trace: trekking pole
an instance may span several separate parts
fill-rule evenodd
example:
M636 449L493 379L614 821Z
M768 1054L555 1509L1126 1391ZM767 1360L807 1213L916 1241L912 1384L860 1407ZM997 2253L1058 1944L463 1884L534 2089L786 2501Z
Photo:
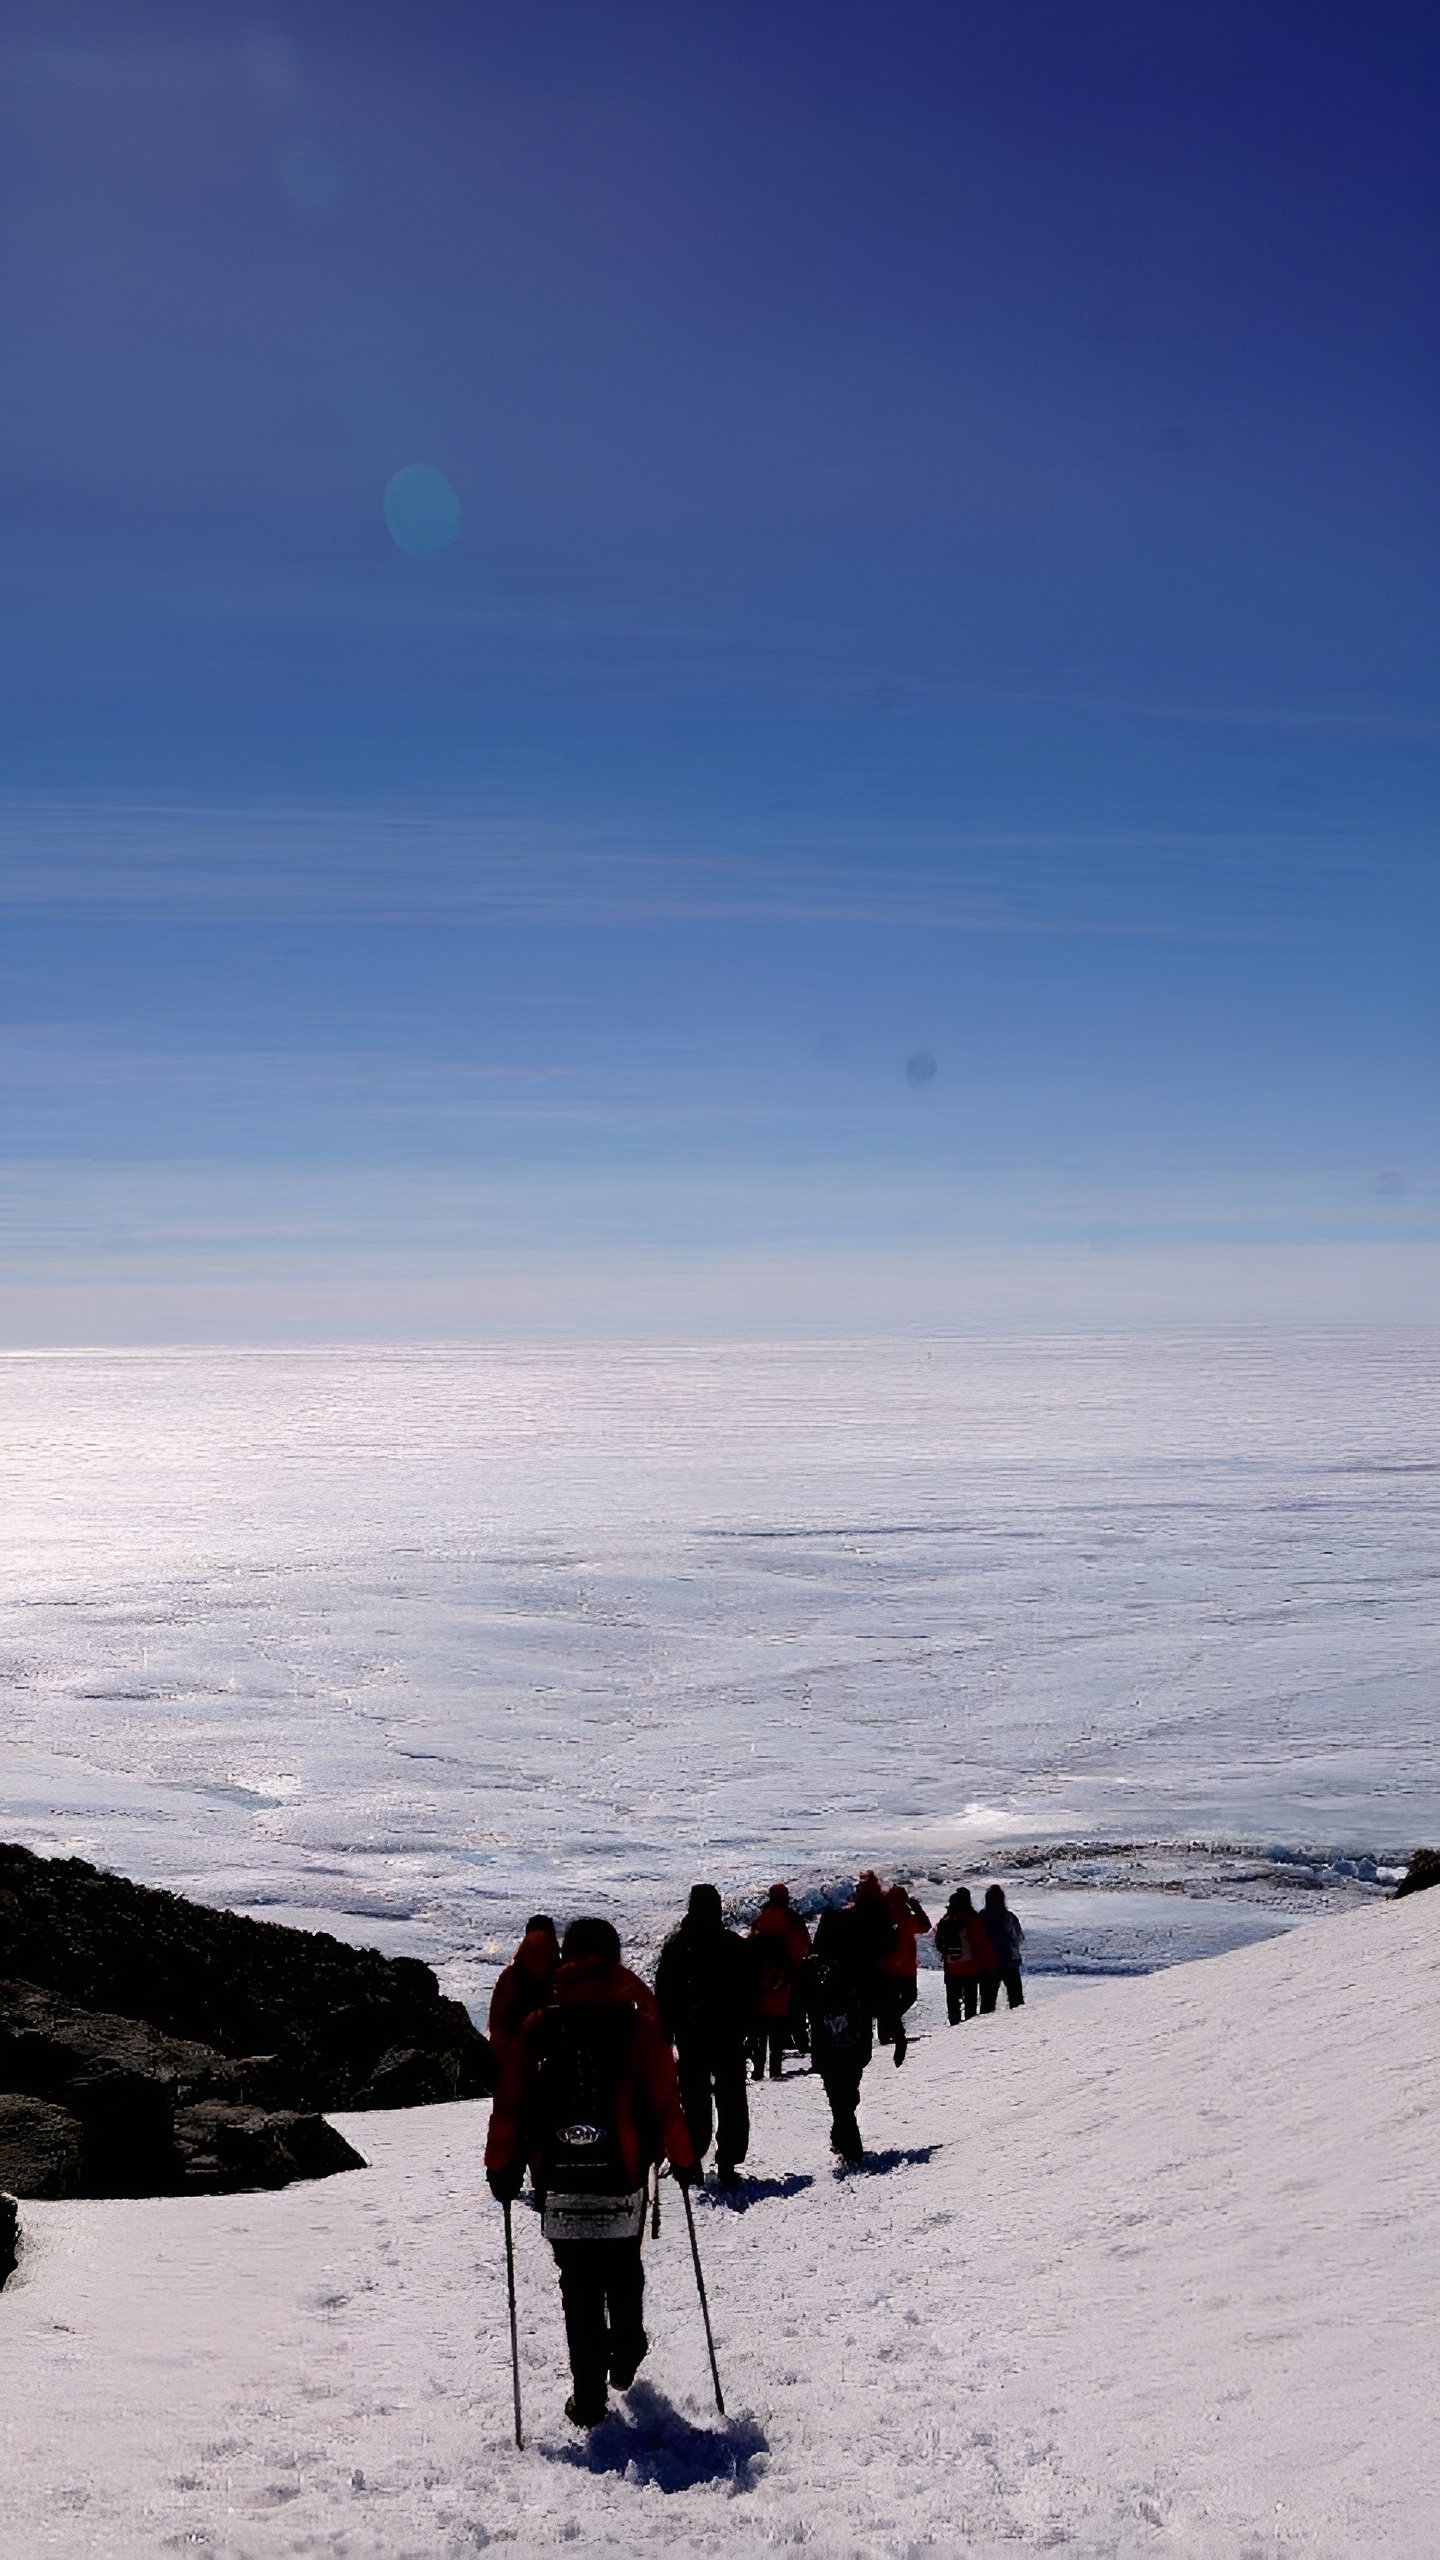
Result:
M688 2227L690 2244L708 2350L717 2410L722 2417L726 2414L717 2363L709 2311L688 2184L678 2180Z
M503 2205L513 2389L515 2445L522 2450L524 2446L522 2424L514 2253L511 2203L507 2198Z
M651 2226L651 2239L658 2239L660 2234L661 2210L660 2184L661 2170L658 2161L654 2168L654 2181Z

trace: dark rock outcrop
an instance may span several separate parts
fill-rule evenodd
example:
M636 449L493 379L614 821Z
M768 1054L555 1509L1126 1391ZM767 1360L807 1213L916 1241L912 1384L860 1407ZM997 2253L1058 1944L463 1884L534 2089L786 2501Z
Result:
M220 2193L261 2188L278 2188L296 2179L315 2178L366 2166L362 2158L322 2116L207 2100L177 2111L174 2121L174 2140L184 2191Z
M489 2047L458 2003L443 2000L429 1968L312 1934L212 1911L72 1861L48 1861L0 1844L0 2183L21 2197L128 2196L269 2188L365 2165L319 2110L410 2105L486 2093L493 2084Z
M1420 1848L1413 1853L1404 1876L1396 1888L1396 1899L1440 1885L1440 1850Z
M44 1860L17 1846L0 1843L0 1974L40 1986L79 2008L134 2020L243 2064L269 2057L269 2103L304 2110L398 2105L489 2094L494 2084L489 2048L460 2003L442 1998L433 1973L421 1963L348 1946L328 1935L278 1926L201 1906L71 1860Z
M233 2061L198 2043L167 2036L140 2020L81 2010L32 1984L0 1981L0 2089L0 2177L24 2197L152 2195L179 2191L218 2192L269 2186L364 2165L352 2148L318 2115L275 2106L277 2067L267 2055Z
M83 2193L84 2135L78 2119L60 2106L28 2095L0 2094L0 2186L19 2198L66 2198Z
M228 2058L207 2045L167 2035L141 2018L88 2010L31 1982L0 1979L0 2086L41 2096L58 2093L86 2075L135 2074L167 2084L180 2103L221 2095L264 2102L269 2092L258 2085L272 2069L271 2057Z

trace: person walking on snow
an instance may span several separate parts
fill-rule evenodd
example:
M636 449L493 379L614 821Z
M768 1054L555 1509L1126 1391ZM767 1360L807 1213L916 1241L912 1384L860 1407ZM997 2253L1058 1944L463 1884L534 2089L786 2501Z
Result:
M993 1883L986 1891L983 1916L983 1925L991 1947L994 1969L982 1979L980 1990L981 2014L993 2012L997 2006L1000 1987L1004 1984L1010 2009L1024 2004L1021 1974L1021 1948L1024 1942L1024 1933L1018 1918L1009 1910L1003 1888Z
M493 1988L486 2029L499 2066L531 2014L550 2005L561 1951L554 1921L548 1914L533 1914L526 1922L524 1934L510 1963L501 1970Z
M528 2017L506 2053L489 2125L484 2164L492 2194L507 2205L518 2194L528 2158L537 2189L545 2191L543 2228L557 2262L573 2386L565 2413L577 2427L594 2427L608 2415L607 2382L628 2391L649 2348L643 2322L642 2238L649 2170L664 2155L681 2184L698 2176L670 2050L657 2021L639 2012L627 1988L618 1935L603 1918L573 1921L566 1932L554 1981L554 2004Z
M857 2117L861 2083L873 2051L872 2029L875 1975L874 1934L858 1902L843 1909L827 1909L816 1930L813 1956L806 1969L805 1988L814 2067L822 2080L831 2113L830 2146L845 2163L858 2164L866 2156Z
M951 2025L975 2017L979 2004L982 1978L996 1971L995 1958L983 1919L975 1910L968 1888L960 1887L951 1895L946 1911L935 1927L935 1943L943 1962L948 2020Z
M875 1871L866 1870L859 1876L851 1908L856 1916L856 1943L866 1951L872 1969L877 1970L881 1962L893 1949L895 1942L894 1923L887 1906L885 1888Z
M918 1938L933 1926L923 1906L902 1885L894 1884L885 1896L886 1907L895 1929L895 1942L890 1952L879 1959L876 1970L876 2037L881 2045L894 2045L894 2065L899 2068L907 2058L908 2042L904 2019L918 1997Z
M702 2163L714 2133L718 2186L728 2189L739 2186L738 2166L749 2149L749 2119L746 2086L747 2045L755 2023L759 1977L758 1946L725 1927L720 1894L714 1884L702 1883L692 1887L685 1919L666 1941L657 1966L655 1990L662 2026L676 2048L680 2091L696 2159Z
M753 2077L758 2081L763 2075L768 2047L770 2078L782 2077L782 2057L791 2030L797 1978L811 1951L810 1935L803 1921L791 1910L788 1887L782 1883L771 1887L766 1904L751 1927L750 1938L759 1945L758 2020L749 2044Z

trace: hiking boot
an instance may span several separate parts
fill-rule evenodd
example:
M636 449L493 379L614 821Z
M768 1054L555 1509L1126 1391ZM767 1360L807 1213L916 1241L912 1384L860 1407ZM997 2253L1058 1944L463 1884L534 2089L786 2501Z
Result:
M771 2080L778 2081L784 2076L782 2063L777 2062L770 2065L769 2076Z
M589 2429L603 2423L610 2414L607 2402L603 2395L593 2402L589 2400L582 2401L577 2394L572 2393L565 2403L565 2415L575 2427Z
M743 2182L739 2169L732 2163L718 2162L716 2172L716 2185L718 2190L733 2191L739 2188Z
M648 2339L642 2330L634 2354L612 2356L609 2368L610 2383L619 2391L628 2391L635 2379L639 2367L648 2353Z
M893 2058L895 2067L901 2067L906 2060L908 2049L908 2039L903 2028L897 2032Z

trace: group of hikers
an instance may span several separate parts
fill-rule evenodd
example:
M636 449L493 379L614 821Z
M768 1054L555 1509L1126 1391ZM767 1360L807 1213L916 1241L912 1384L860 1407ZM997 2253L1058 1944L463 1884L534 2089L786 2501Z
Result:
M878 2041L901 2067L908 2053L907 2017L918 1995L918 1946L933 1924L913 1894L866 1871L848 1904L823 1909L813 1935L778 1883L745 1936L726 1925L719 1889L707 1882L693 1886L684 1918L663 1944L652 1989L624 1964L618 1933L604 1918L575 1919L559 1938L552 1918L535 1914L494 1989L487 2025L499 2073L484 2157L489 2186L508 2211L529 2172L544 2231L557 2259L573 2387L565 2412L577 2427L594 2427L608 2415L607 2384L628 2391L644 2357L642 2240L652 2173L664 2161L682 2190L697 2185L713 2143L718 2189L738 2189L750 2138L748 2076L782 2078L786 2050L808 2055L830 2104L832 2148L845 2164L865 2160L858 2115L862 2079ZM977 1909L967 1888L958 1888L934 1929L951 2025L995 2009L1002 1986L1012 2007L1022 2005L1022 1929L996 1884Z

